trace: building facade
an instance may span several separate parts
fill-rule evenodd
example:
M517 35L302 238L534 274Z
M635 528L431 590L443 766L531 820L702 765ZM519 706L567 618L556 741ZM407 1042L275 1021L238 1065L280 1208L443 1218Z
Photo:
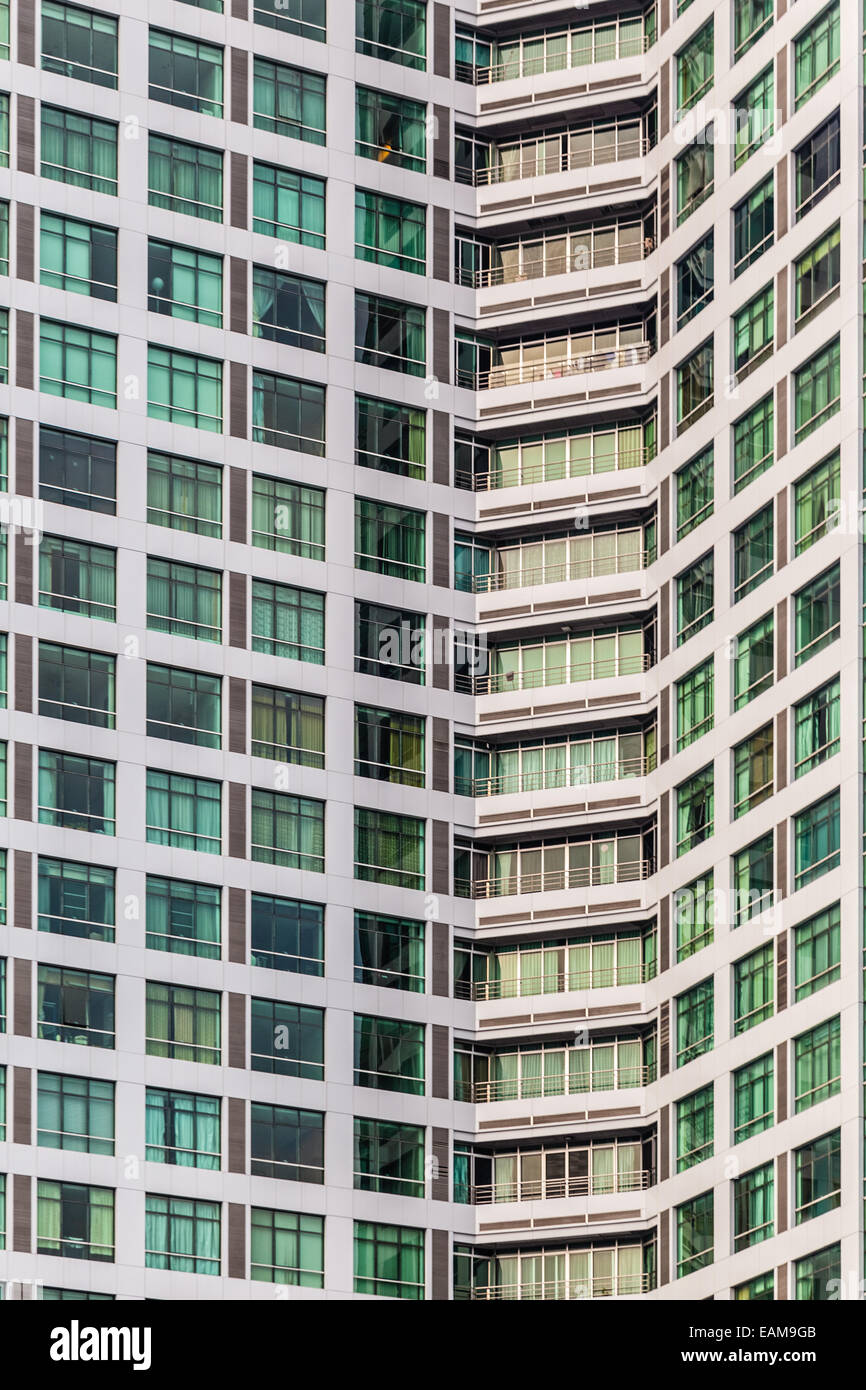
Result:
M863 10L852 0L633 1L482 0L471 10L437 0L154 0L146 7L10 0L0 7L0 282L2 308L2 922L0 926L0 1265L4 1298L815 1299L856 1296L863 1273L862 590Z

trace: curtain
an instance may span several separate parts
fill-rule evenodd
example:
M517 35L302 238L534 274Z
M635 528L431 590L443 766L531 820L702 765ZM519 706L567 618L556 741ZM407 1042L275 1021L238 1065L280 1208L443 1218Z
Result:
M109 1189L92 1187L88 1189L89 1203L89 1238L92 1256L105 1259L113 1259L114 1251L114 1192Z
M615 1190L615 1149L613 1145L593 1145L591 1152L591 1195L609 1194Z
M49 1244L59 1252L61 1235L61 1183L39 1179L37 1202L37 1223L38 1243L40 1247Z
M520 1072L520 1097L524 1099L543 1095L542 1080L543 1054L539 1052L525 1052L519 1054Z

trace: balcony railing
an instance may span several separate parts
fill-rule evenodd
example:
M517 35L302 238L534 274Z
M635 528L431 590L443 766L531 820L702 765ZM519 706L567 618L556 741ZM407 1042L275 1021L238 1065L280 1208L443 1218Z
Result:
M547 53L537 56L520 55L490 66L471 67L461 63L458 77L477 85L486 85L522 77L530 77L643 55L651 45L647 35L622 38L615 37L605 42L592 42L584 49L573 42L580 37L594 38L593 27L577 30L564 30L557 34L544 34L547 43L560 38L566 46L564 51Z
M567 1301L581 1299L636 1295L647 1292L654 1287L652 1276L647 1273L637 1274L625 1274L614 1277L604 1276L572 1280L545 1280L516 1283L480 1285L455 1289L457 1297L467 1297L472 1301Z
M655 757L641 756L571 768L553 768L541 771L530 771L471 779L469 795L484 796L576 787L629 778L643 777L655 769Z
M555 465L545 462L510 465L485 472L470 473L459 470L455 470L455 486L463 489L477 491L492 491L507 487L531 485L555 481L568 481L572 478L583 478L602 474L606 475L622 470L645 466L656 457L656 450L640 446L619 453L613 466L609 468L591 468L579 473L568 473L562 464Z
M631 346L586 352L574 357L565 357L542 361L525 362L498 366L486 370L473 372L457 368L457 386L474 390L485 390L555 379L616 368L637 365L647 362L655 351L653 343L645 341Z
M618 1068L593 1068L591 1072L570 1074L565 1073L471 1082L455 1080L455 1100L474 1104L483 1104L506 1100L520 1100L627 1089L646 1086L655 1080L655 1067L643 1065L631 1065Z
M455 170L455 181L481 187L527 179L645 157L651 147L651 141L645 136L636 135L592 149L579 148L541 154L534 151L515 161L501 161L486 167L471 169L459 165Z
M639 984L655 977L655 965L639 964L602 969L598 967L580 971L548 971L541 975L516 979L501 979L473 981L456 981L454 989L455 997L477 1002L503 999L546 996L554 993Z
M455 895L480 899L610 885L644 880L654 873L654 863L647 858L615 865L572 867L521 874L513 874L497 878L471 880L455 878Z
M606 660L597 660L587 667L576 669L569 667L548 668L542 671L533 670L492 672L475 676L459 673L455 682L455 688L462 693L469 693L477 696L517 690L534 689L590 680L604 679L641 673L651 668L652 658L648 652L637 655L616 657Z
M655 238L639 236L636 240L623 242L614 246L587 247L583 242L568 252L554 255L545 254L536 260L521 259L511 265L507 263L485 269L473 270L457 267L456 278L458 283L466 287L478 289L560 275L580 271L602 268L639 261L652 253L655 248ZM521 250L511 245L494 248L500 252Z
M487 593L532 586L566 582L633 572L647 568L654 558L653 551L637 549L620 555L599 557L584 561L572 560L513 570L503 569L471 577L471 593Z
M508 1182L498 1181L492 1184L477 1185L470 1188L470 1204L483 1205L521 1201L553 1200L571 1197L588 1197L646 1190L653 1185L654 1175L649 1169L631 1172L619 1172L604 1176L590 1174L577 1177L564 1177L560 1179L543 1179Z

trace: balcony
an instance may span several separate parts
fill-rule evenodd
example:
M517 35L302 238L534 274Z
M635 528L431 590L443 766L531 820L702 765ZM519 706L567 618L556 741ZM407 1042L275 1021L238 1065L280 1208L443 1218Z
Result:
M546 237L491 244L461 240L464 259L471 259L474 251L478 259L494 261L492 265L476 267L459 263L455 270L455 280L459 285L479 290L640 262L655 250L655 238L645 232L643 222L639 220L563 232L557 231Z
M554 768L544 771L534 771L473 778L469 783L467 794L476 797L562 789L625 779L642 778L655 769L656 759L653 755L631 757L612 762L572 768Z
M574 665L549 666L542 670L501 670L473 676L459 673L455 680L455 688L460 692L481 696L598 680L641 674L649 670L654 662L650 653L642 653L616 655L608 659L600 658L588 666L576 671Z
M586 560L571 559L534 566L524 565L518 548L503 552L491 552L492 569L489 573L469 576L465 582L454 587L476 594L494 593L543 585L567 583L636 572L646 569L656 559L654 550L641 548L642 535L639 530L613 534L637 538L636 548L607 556L599 556ZM536 547L521 547L528 550Z
M471 390L482 391L543 381L548 381L618 368L641 365L647 362L655 352L655 345L648 340L628 346L589 351L575 356L565 355L540 361L524 361L509 365L505 364L473 372L462 369L458 372L457 385Z
M474 1205L486 1205L572 1198L587 1198L644 1191L654 1185L656 1175L650 1170L643 1169L627 1172L615 1172L609 1175L589 1174L578 1176L565 1176L559 1179L543 1178L507 1182L498 1179L495 1183L473 1186L468 1189L469 1204Z
M651 139L642 133L639 121L621 125L617 123L595 126L578 131L565 131L522 144L506 147L489 146L491 158L485 163L473 168L461 163L455 166L455 182L484 187L527 180L643 159L652 147Z
M558 72L593 68L599 63L619 61L643 56L651 46L651 39L643 31L643 21L639 18L635 21L608 21L603 25L568 26L530 38L520 38L510 43L499 45L496 62L485 66L475 66L457 61L456 78L479 87L516 79L525 79Z
M595 967L569 971L547 971L542 975L517 979L492 979L473 981L456 981L454 988L455 997L480 1002L514 999L542 999L554 994L603 988L636 986L656 977L655 963L638 963L606 968Z
M572 1279L557 1278L471 1286L455 1289L455 1296L475 1301L564 1301L637 1295L648 1292L655 1287L653 1278L648 1272Z
M592 1071L554 1072L469 1082L454 1078L454 1100L477 1105L505 1101L538 1099L633 1089L649 1085L656 1080L656 1068L650 1065L629 1064L618 1067L605 1067L593 1066Z

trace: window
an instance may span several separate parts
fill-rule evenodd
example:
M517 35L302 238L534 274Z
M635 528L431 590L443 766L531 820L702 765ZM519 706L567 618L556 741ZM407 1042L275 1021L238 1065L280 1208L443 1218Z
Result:
M314 1288L324 1288L324 1218L320 1216L252 1207L250 1218L250 1278L255 1281Z
M219 1170L221 1161L220 1116L221 1103L219 1097L148 1087L146 1093L146 1161L209 1170Z
M795 220L800 220L804 216L840 182L840 117L837 111L795 150Z
M220 1271L220 1203L179 1197L158 1196L148 1193L146 1197L145 1228L145 1267L206 1275L218 1275Z
M114 835L116 830L115 815L115 763L56 751L39 749L38 779L39 823L96 834Z
M114 977L94 972L40 964L37 968L38 992L38 1037L57 1042L113 1049L115 1045L115 1014Z
M360 189L356 189L355 220L355 253L357 259L421 275L426 274L426 206L400 200Z
M354 1221L354 1289L355 1293L394 1297L418 1301L423 1300L425 1289L424 1256L425 1230L363 1221Z
M675 159L677 190L677 222L678 226L712 194L714 187L714 160L713 129L711 125L704 131L699 139Z
M115 870L110 868L40 856L38 860L38 930L92 940L113 941L115 937Z
M318 1112L251 1102L251 1174L278 1179L321 1184L324 1176L324 1115Z
M356 0L356 51L381 60L393 62L423 70L426 66L426 5L423 0Z
M320 353L325 352L325 282L282 272L255 265L253 269L253 301L252 328L253 336Z
M0 167L9 167L10 135L10 96L6 93L0 93Z
M145 819L147 842L212 854L221 854L221 783L207 779L148 769L147 774Z
M184 670L147 663L147 720L146 731L148 736L196 744L203 747L219 748L221 744L221 679L200 672Z
M712 836L714 829L714 804L713 769L711 764L677 788L677 855L681 855Z
M838 867L840 850L840 797L837 791L806 809L794 818L795 858L795 890L805 886L824 874Z
M794 374L795 420L795 445L799 443L840 410L840 342L837 338Z
M736 928L752 918L761 914L774 903L774 852L773 835L771 831L735 854L733 860L734 914L732 925Z
M116 410L116 336L49 320L42 318L40 322L40 376L39 389L45 393Z
M355 361L423 378L426 371L425 308L365 293L355 292Z
M799 1113L822 1101L840 1093L841 1063L840 1050L841 1040L840 1017L837 1015L794 1039L795 1087L795 1113Z
M795 1222L800 1224L838 1208L841 1204L841 1135L839 1129L814 1140L794 1152L795 1185Z
M117 231L44 211L40 214L40 281L44 285L113 302L117 299Z
M690 672L676 683L677 734L677 751L681 751L713 728L714 724L714 662L711 656L707 661Z
M253 998L251 1004L250 1066L253 1070L313 1080L324 1081L324 1009L272 1000Z
M354 875L356 879L423 891L425 886L425 821L414 817L360 807L355 807L355 862Z
M839 751L840 741L840 680L838 676L794 706L794 731L795 735L794 768L795 778L804 775Z
M148 199L149 205L220 223L223 215L223 156L221 151L150 133L149 138Z
M840 588L840 571L838 562L795 594L795 664L799 666L825 648L838 638L840 630L841 593Z
M115 656L44 642L40 642L38 648L39 676L38 714L103 728L115 728Z
M795 104L796 111L838 72L840 59L840 8L837 0L820 14L794 41Z
M794 927L793 935L795 987L795 1003L807 997L840 978L841 923L839 902Z
M681 328L714 299L714 236L711 232L677 263L677 328Z
M117 89L118 57L118 20L115 16L49 0L43 0L41 12L42 28L42 68L46 71L113 89Z
M355 498L355 568L418 582L425 582L425 513L364 498Z
M149 556L147 563L147 628L151 630L202 641L219 642L221 638L221 599L222 577L219 572Z
M425 681L425 615L363 602L355 602L355 671L422 685Z
M676 1208L677 1250L677 1278L683 1277L713 1263L713 1193L711 1191L694 1198Z
M146 882L146 948L211 959L220 959L220 888L212 885L181 881L148 874Z
M426 172L426 104L356 85L356 155L410 170Z
M39 495L41 500L112 515L116 512L116 446L114 442L41 425L39 431Z
M291 378L255 370L253 374L252 418L252 436L254 441L321 457L325 451L325 387Z
M734 61L738 60L761 36L769 28L773 21L773 0L735 0L734 11Z
M735 422L732 428L733 450L734 492L736 494L773 464L774 458L774 410L773 397L771 393L760 401L745 415Z
M212 991L150 981L146 983L146 1053L150 1056L219 1065L221 1060L220 1041L220 993Z
M219 538L222 534L221 516L222 510L221 467L148 450L147 467L147 523L197 534Z
M255 57L253 64L253 127L317 145L325 145L326 117L326 79L324 75L281 63Z
M774 674L774 618L772 613L767 615L742 633L736 638L734 669L734 707L737 711L763 691L772 685Z
M676 1067L682 1067L704 1053L712 1050L714 1041L714 1005L713 980L711 976L676 998L677 1044Z
M40 1071L38 1075L38 1125L37 1144L45 1147L112 1156L114 1152L114 1082Z
M774 238L774 178L771 174L748 195L734 207L734 243L733 256L735 277L741 273L772 245Z
M64 1257L114 1262L114 1191L108 1188L40 1179L37 1183L37 1252Z
M774 1005L774 947L769 943L733 964L733 992L734 1034L738 1035L772 1016Z
M404 1021L356 1014L354 1024L354 1084L358 1086L417 1095L425 1095L425 1081L424 1025Z
M9 276L9 225L10 221L9 202L5 200L0 200L0 275Z
M800 328L838 292L841 272L840 229L838 223L795 263L795 319L796 329Z
M254 684L252 689L251 755L309 767L325 768L325 727L324 722L325 702L323 697Z
M324 873L325 828L325 803L314 799L253 788L251 798L251 834L250 853L253 861Z
M324 180L292 170L277 167L256 161L253 165L253 231L289 242L325 249L325 223L326 185Z
M769 724L736 746L733 751L733 770L734 778L732 819L737 819L773 795L773 725Z
M0 1034L5 1033L6 1029L6 962L4 958L0 958ZM4 881L4 904L5 902L5 854L3 857ZM3 920L5 923L5 905Z
M734 102L734 123L735 133L734 168L738 170L754 152L774 134L775 107L773 69L769 65L746 90L740 93Z
M774 1165L772 1161L749 1172L734 1180L734 1249L735 1253L774 1236Z
M404 476L422 479L426 476L426 416L423 410L363 396L355 395L355 463L361 466Z
M840 455L837 449L796 483L794 489L795 515L795 554L800 554L839 524L841 503L840 472Z
M713 1156L714 1124L714 1086L710 1085L676 1102L677 1174Z
M214 327L222 327L223 320L222 309L223 281L222 257L201 252L194 249L150 239L148 243L148 307L150 311Z
M354 1187L360 1190L412 1197L424 1197L425 1130L422 1126L394 1123L383 1120L354 1117Z
M41 108L41 173L42 177L113 196L117 196L117 127L115 123L60 109L42 103ZM4 97L6 108L5 115L8 129L8 97ZM3 149L8 151L8 137ZM8 164L8 153L4 162Z
M715 901L713 872L695 879L690 885L674 890L673 902L677 932L677 962L682 961L713 942L714 935Z
M688 359L676 367L677 399L677 423L680 434L689 427L713 405L713 345L711 341L702 346Z
M677 539L681 540L713 513L714 499L714 451L711 445L676 472L677 506Z
M270 969L283 970L306 975L321 976L324 972L324 906L292 899L253 893L251 897L251 960L253 965Z
M320 560L325 559L325 490L254 474L252 481L252 544L263 548Z
M421 787L425 780L425 718L386 709L355 705L355 775L398 784Z
M325 42L326 30L326 0L287 0L277 9L271 7L274 0L254 0L253 18L255 23L315 41ZM287 1215L283 1213L274 1213L278 1216ZM276 1281L280 1282L298 1282L296 1281Z
M713 21L711 18L676 56L677 76L677 119L698 102L712 86L714 63L714 44Z
M188 37L149 28L149 98L191 111L223 118L223 53L222 48Z
M714 576L713 553L709 553L676 578L677 599L677 646L681 645L714 620Z
M734 315L732 320L733 362L735 372L743 373L750 371L772 351L774 335L774 289L771 283Z
M0 1067L0 1142L6 1142L6 1069L5 1065ZM2 1243L5 1226L2 1214L2 1207L3 1189L0 1185L0 1249L3 1249Z
M148 416L214 432L222 432L222 362L212 359L149 344L148 349Z
M354 978L356 983L371 984L381 987L423 992L425 987L425 939L424 922L413 919L402 918L366 911L356 910L354 916Z
M325 633L325 595L317 592L254 579L252 583L252 605L251 640L252 650L314 664L324 665Z
M834 1300L838 1298L841 1284L841 1248L838 1243L796 1261L794 1268L796 1283L796 1300L821 1301Z
M739 1143L771 1127L774 1121L774 1059L771 1051L733 1072L734 1118L734 1143Z

